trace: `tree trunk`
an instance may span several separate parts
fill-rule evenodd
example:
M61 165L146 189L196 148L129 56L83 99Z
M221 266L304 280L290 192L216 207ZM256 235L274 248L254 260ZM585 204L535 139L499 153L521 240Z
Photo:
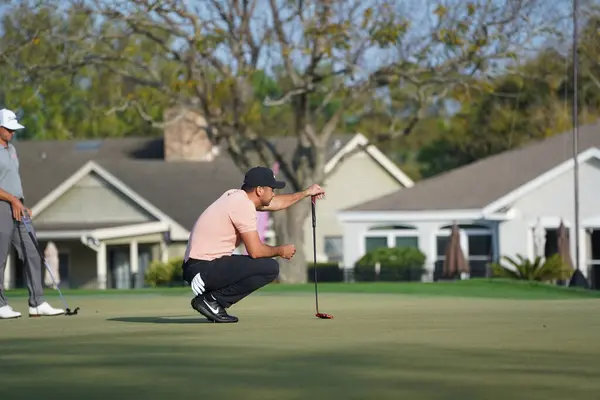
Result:
M310 202L304 200L287 209L272 213L276 240L277 245L292 244L296 246L296 254L291 260L279 259L280 265L280 273L279 280L283 283L307 283L307 257L304 251L304 241L305 235L304 228L306 219L309 215L310 211Z

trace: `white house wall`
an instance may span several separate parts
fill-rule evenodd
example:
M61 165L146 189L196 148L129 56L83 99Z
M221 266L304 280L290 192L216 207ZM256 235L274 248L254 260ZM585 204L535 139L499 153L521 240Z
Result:
M526 256L533 257L533 241L531 230L539 217L546 228L557 228L561 217L567 227L571 227L570 231L571 249L573 257L575 257L574 208L574 183L573 170L570 170L545 185L517 200L512 206L516 213L515 218L500 224L499 230L501 255L513 255L520 254ZM580 165L580 221L600 215L600 161L594 159ZM587 269L583 268L585 260L585 251L582 250L580 260L582 268L586 274ZM585 232L582 228L580 234L581 242L584 242Z
M339 211L397 191L404 187L383 168L367 153L360 152L344 160L337 170L333 173L325 184L326 198L322 201L317 201L316 207L317 223L317 255L319 259L324 260L325 256L324 242L326 237L342 237L346 235L342 226L338 221L336 213ZM309 215L305 223L305 242L304 251L307 256L312 255L312 220Z
M91 223L121 223L125 224L149 222L156 220L152 216L135 203L125 196L96 174L92 172L84 177L47 208L38 215L34 215L35 224L57 224L74 223L78 224Z
M425 280L432 280L437 256L437 238L442 228L452 225L455 221L450 219L442 219L435 221L423 219L417 219L410 221L403 220L401 221L391 218L383 220L373 220L366 222L346 222L344 225L344 255L343 266L346 268L353 268L354 264L365 254L365 236L368 231L375 227L389 225L397 225L412 226L415 228L419 243L419 249L425 254L426 258L425 265L426 273L423 278ZM488 221L476 219L463 219L456 222L466 225L479 225L489 228L494 241L497 223L494 221Z

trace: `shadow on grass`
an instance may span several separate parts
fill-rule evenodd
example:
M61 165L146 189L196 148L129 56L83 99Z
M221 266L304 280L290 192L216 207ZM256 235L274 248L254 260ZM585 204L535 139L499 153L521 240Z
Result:
M144 317L124 317L108 318L107 321L119 322L134 323L143 323L166 324L200 324L207 323L212 324L213 322L208 320L201 316L196 318L184 317L186 318L178 317L171 317L149 316Z
M3 342L1 355L3 383L0 387L0 398L40 398L52 393L53 398L84 398L169 399L206 398L258 400L269 399L287 400L306 399L488 399L586 399L599 390L600 385L592 373L598 366L597 356L590 354L575 354L565 351L522 351L495 349L464 349L442 348L429 345L381 343L325 349L312 349L310 345L293 348L272 347L256 344L269 339L267 332L263 333L259 341L252 334L244 340L228 346L216 344L213 336L192 336L175 332L168 335L161 331L113 333L109 336L96 334L81 341L72 341L61 338L36 340L15 340Z

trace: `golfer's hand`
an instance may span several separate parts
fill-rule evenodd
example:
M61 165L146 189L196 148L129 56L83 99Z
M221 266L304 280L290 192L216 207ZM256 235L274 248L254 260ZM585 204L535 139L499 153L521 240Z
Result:
M296 251L295 246L291 244L287 244L282 246L281 257L285 259L290 259L295 255Z
M312 184L309 188L306 189L307 198L308 196L312 197L316 197L316 199L320 200L324 198L325 194L325 193L324 189L320 186L316 184Z
M11 206L13 214L13 218L18 221L21 222L24 215L26 209L24 205L16 198L15 199L11 201Z
M197 273L193 279L191 283L191 287L193 292L196 296L203 294L205 291L205 284L201 277L200 273Z

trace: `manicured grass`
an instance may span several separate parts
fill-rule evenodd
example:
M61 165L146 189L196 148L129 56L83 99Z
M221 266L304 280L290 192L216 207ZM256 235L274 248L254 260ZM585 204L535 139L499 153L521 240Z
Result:
M584 290L532 282L497 279L470 279L472 280L428 283L414 282L395 282L359 283L346 284L342 283L322 283L318 284L319 292L326 293L345 293L396 294L418 296L434 296L480 298L513 299L531 300L542 299L569 299L600 298L600 291L592 290ZM170 288L150 288L139 290L64 290L62 294L69 295L85 296L136 295L179 295L190 292L188 287L172 287ZM297 293L314 293L314 284L291 285L287 284L269 284L258 292L262 294ZM27 292L24 288L7 292L8 296L20 297L27 296ZM55 291L47 290L49 296L57 295Z
M0 398L5 399L237 399L251 400L352 399L484 399L488 400L523 399L592 399L599 390L600 346L595 345L600 327L599 300L535 301L406 296L391 294L332 293L337 286L327 285L331 290L319 297L322 311L333 314L335 320L321 320L314 317L314 296L307 292L253 294L229 310L240 318L239 324L211 324L189 307L190 295L171 291L169 296L79 296L72 298L73 306L82 307L78 316L0 321ZM16 311L27 312L26 301L22 298L11 302Z
M472 279L463 281L452 281L429 283L413 282L409 283L395 282L361 283L349 284L327 283L319 283L318 288L319 292L330 293L368 293L397 294L421 296L442 296L476 298L517 299L553 299L600 298L600 291L590 290L584 290L532 282L525 282L494 279ZM270 285L264 288L263 292L281 293L286 292L314 292L314 284L307 285Z

